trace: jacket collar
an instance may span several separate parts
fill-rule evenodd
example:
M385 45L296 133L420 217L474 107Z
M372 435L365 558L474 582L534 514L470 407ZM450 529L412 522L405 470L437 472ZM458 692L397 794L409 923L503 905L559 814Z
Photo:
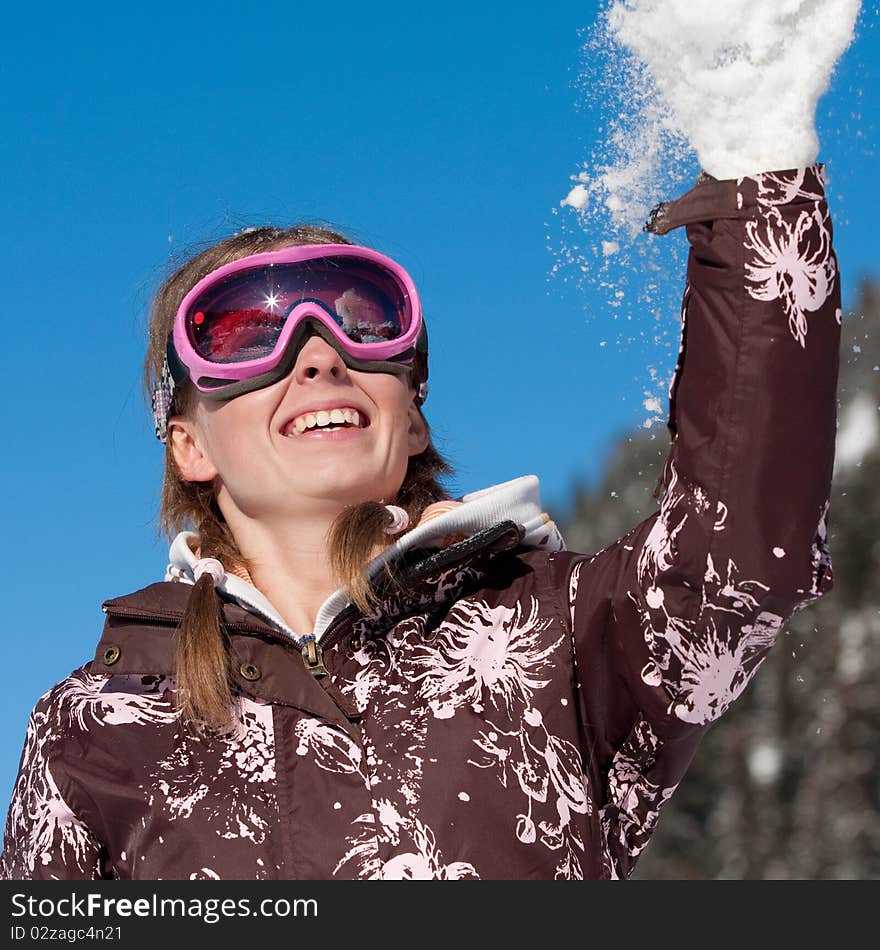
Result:
M375 613L365 617L353 607L342 611L327 629L329 643L344 635L375 636L407 614L456 598L464 586L485 575L494 556L522 545L525 535L524 526L504 520L444 549L428 553L418 548L402 556L395 576L402 582L382 590L389 583L384 575L376 586L381 602ZM230 646L230 673L238 691L264 702L280 702L318 715L347 729L359 718L352 701L339 694L332 700L327 687L322 688L304 666L297 645L273 623L234 602L221 599L221 615ZM112 676L144 675L155 677L173 674L175 643L174 631L189 601L189 587L183 583L159 582L125 596L103 602L102 608L108 617L90 669L94 673L108 673ZM261 671L255 681L247 669Z
M327 650L342 637L378 636L405 616L455 600L464 588L487 575L497 554L521 547L543 547L549 551L564 549L562 538L552 521L540 509L537 477L529 476L462 497L463 505L412 530L370 564L372 583L380 602L373 612L364 616L338 591L323 605L322 643ZM297 639L258 590L237 577L228 576L220 600L221 620L230 642L232 678L240 691L265 702L282 702L319 715L345 727L356 718L356 710L347 708L344 698L333 700L304 667ZM171 551L180 553L180 561L169 566L170 580L153 584L131 594L105 601L102 608L107 616L91 669L94 674L172 676L176 643L174 634L189 601L195 557L184 540L185 554L176 540ZM451 535L464 538L441 547L431 546L431 540ZM380 566L387 560L395 561L395 581L390 580ZM245 674L247 668L260 668L261 674L255 682Z
M426 565L437 564L430 552L450 536L464 536L465 542L504 522L510 522L522 528L521 544L555 550L564 549L564 542L555 524L541 508L539 482L536 475L527 475L462 496L460 506L412 529L391 545L368 565L367 572L372 582L382 576L384 564L407 560L409 571L420 572L419 561L425 561ZM259 617L298 642L303 639L303 635L292 630L269 601L256 587L235 575L227 574L218 591L247 611ZM180 532L171 545L165 580L194 585L194 568L197 558L189 543L199 538L194 532ZM346 588L339 588L326 599L319 609L313 635L319 642L333 621L350 602ZM464 547L453 553L456 557L470 548Z

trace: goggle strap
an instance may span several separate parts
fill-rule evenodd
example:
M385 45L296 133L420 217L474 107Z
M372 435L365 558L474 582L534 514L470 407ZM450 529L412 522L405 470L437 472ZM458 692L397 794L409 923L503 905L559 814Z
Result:
M169 415L175 388L175 382L169 364L167 353L164 359L160 378L157 385L152 394L152 410L156 436L164 444L167 440L167 420Z
M175 385L180 385L189 378L189 370L180 359L174 346L173 339L173 330L168 337L166 348L166 364Z

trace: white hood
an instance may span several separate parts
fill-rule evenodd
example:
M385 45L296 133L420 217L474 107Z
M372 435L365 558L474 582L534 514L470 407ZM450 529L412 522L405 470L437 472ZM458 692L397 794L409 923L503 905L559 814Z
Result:
M459 506L435 517L409 531L368 564L367 573L371 577L379 572L385 562L397 560L406 550L419 546L431 546L448 535L472 535L507 520L523 526L525 533L522 544L532 546L540 545L551 551L564 549L564 542L555 524L541 508L538 477L534 475L527 475L464 495ZM290 629L269 601L255 586L234 575L228 573L218 589L245 608L255 611L297 640L303 636ZM188 541L199 537L193 532L180 532L171 545L165 580L194 584L193 570L197 559ZM325 600L318 612L313 636L318 640L334 618L350 601L346 588L339 588Z

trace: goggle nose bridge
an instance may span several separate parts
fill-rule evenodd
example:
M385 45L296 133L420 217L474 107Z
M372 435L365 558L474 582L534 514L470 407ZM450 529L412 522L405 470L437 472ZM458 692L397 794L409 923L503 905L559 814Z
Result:
M340 347L327 326L330 321L339 330L340 325L334 312L322 302L313 298L306 298L298 301L292 305L284 316L284 329L293 320L293 328L286 347L285 363L289 360L289 371L292 371L302 349L310 337L318 336L334 349L340 357L344 360ZM325 332L320 332L323 327Z

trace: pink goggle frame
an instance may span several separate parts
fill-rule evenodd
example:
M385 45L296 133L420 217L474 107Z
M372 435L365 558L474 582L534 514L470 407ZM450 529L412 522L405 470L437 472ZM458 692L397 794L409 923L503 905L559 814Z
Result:
M316 333L338 351L348 366L365 371L404 374L413 371L415 354L420 353L417 403L421 404L427 396L427 337L416 287L407 272L391 258L369 248L343 244L292 246L241 258L210 272L187 293L177 311L161 377L152 399L157 438L164 442L166 422L175 386L187 378L204 396L222 401L270 385L288 374L305 339ZM255 335L263 338L260 346L244 345L254 343Z

